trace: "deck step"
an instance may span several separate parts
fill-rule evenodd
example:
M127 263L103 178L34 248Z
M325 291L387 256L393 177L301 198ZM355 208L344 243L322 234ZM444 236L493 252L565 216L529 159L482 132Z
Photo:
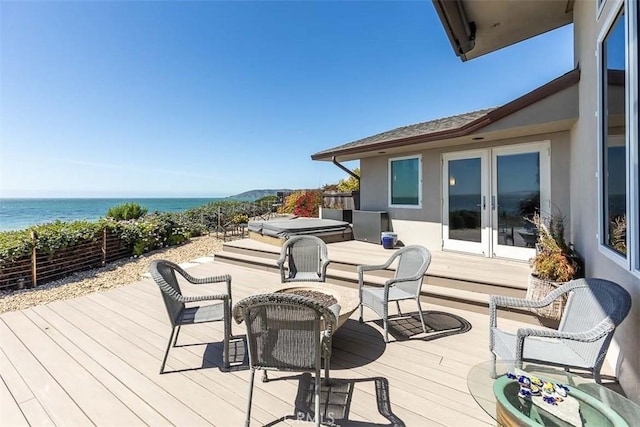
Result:
M428 275L427 273L421 293L421 300L428 304L435 304L479 313L488 314L488 303L489 295L494 294L518 297L524 297L526 290L486 284ZM228 251L226 246L223 251L215 255L216 262L221 262L273 272L279 271L276 260L271 252L239 250ZM348 263L332 262L327 270L327 282L352 288L358 288L358 279L355 266ZM533 324L537 324L537 318L529 312L524 310L500 310L502 317ZM381 272L368 272L365 276L365 284L371 286L383 286L386 280L393 275L393 271L388 270Z

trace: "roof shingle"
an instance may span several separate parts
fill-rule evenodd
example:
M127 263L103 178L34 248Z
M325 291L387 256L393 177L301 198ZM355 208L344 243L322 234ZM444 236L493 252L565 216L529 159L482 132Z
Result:
M401 127L364 138L342 145L318 152L314 156L319 156L325 153L356 147L362 147L375 144L439 132L460 128L486 115L496 108L488 108L471 112L433 120Z

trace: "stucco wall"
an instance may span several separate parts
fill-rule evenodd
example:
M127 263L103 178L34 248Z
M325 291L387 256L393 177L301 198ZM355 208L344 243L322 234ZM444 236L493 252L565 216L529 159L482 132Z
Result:
M572 86L556 93L527 107L515 112L499 121L491 124L482 129L482 133L535 125L544 124L550 122L574 119L578 117L578 85L572 85Z
M597 38L613 2L609 0L597 21L595 1L574 2L575 61L580 64L581 72L579 107L580 118L571 131L571 193L580 196L571 198L572 224L572 239L575 243L577 249L584 257L587 276L605 278L621 284L631 293L633 300L631 312L625 321L617 330L606 361L614 368L621 385L629 398L640 403L640 279L605 255L600 248L597 240L598 226L598 183L596 176L598 156L597 125L594 115L597 109L597 58L593 55L597 48Z
M551 140L551 201L568 219L570 214L569 193L569 177L570 143L569 132L559 132L550 134L545 134L487 142L483 141L472 145L460 146L415 152L410 154L422 154L423 187L423 201L421 209L392 208L388 206L388 156L360 159L361 175L361 210L379 210L389 212L393 229L404 244L423 244L431 250L441 250L442 246L441 208L442 188L442 176L441 155L445 153L542 141Z

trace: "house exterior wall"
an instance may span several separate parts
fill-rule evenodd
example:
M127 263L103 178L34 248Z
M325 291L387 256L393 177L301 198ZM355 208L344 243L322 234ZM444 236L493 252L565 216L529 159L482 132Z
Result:
M468 145L413 152L422 156L422 207L418 209L390 208L388 204L388 159L396 156L379 156L360 160L361 178L361 210L388 211L393 230L398 233L398 238L405 244L421 244L432 250L442 250L442 165L441 160L442 154L484 148L498 147L544 141L551 141L551 201L568 219L570 214L569 192L570 175L568 166L570 159L570 133L567 131L563 132L540 134L502 140L476 143Z
M574 85L565 89L527 107L517 111L502 119L483 128L482 133L511 129L529 126L534 126L556 121L568 120L575 119L578 115L578 85Z
M598 182L596 176L598 168L598 123L595 117L597 109L598 66L596 55L598 34L603 30L605 18L610 12L615 2L607 0L598 20L595 1L574 2L574 18L575 62L580 64L581 72L579 106L580 118L571 131L570 170L571 194L580 196L571 198L571 238L577 250L584 257L586 276L605 278L621 284L630 292L633 302L630 314L617 330L606 360L614 369L621 385L630 399L640 404L640 279L624 267L620 265L603 253L596 237L599 229Z

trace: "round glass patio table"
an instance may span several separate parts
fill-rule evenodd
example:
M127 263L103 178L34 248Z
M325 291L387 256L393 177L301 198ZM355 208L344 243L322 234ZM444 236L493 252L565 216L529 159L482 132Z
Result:
M491 375L492 361L479 364L470 370L467 377L468 388L475 401L501 426L534 426L585 427L589 426L606 427L630 427L640 425L640 406L619 394L593 382L592 377L585 377L567 372L564 369L525 363L521 370L524 375L536 377L543 381L566 385L569 389L568 396L575 399L573 405L578 408L574 416L563 417L562 405L566 402L560 402L552 408L546 403L533 403L531 399L518 396L519 386L518 382L507 377L508 372L518 374L513 362L497 361L495 380Z

